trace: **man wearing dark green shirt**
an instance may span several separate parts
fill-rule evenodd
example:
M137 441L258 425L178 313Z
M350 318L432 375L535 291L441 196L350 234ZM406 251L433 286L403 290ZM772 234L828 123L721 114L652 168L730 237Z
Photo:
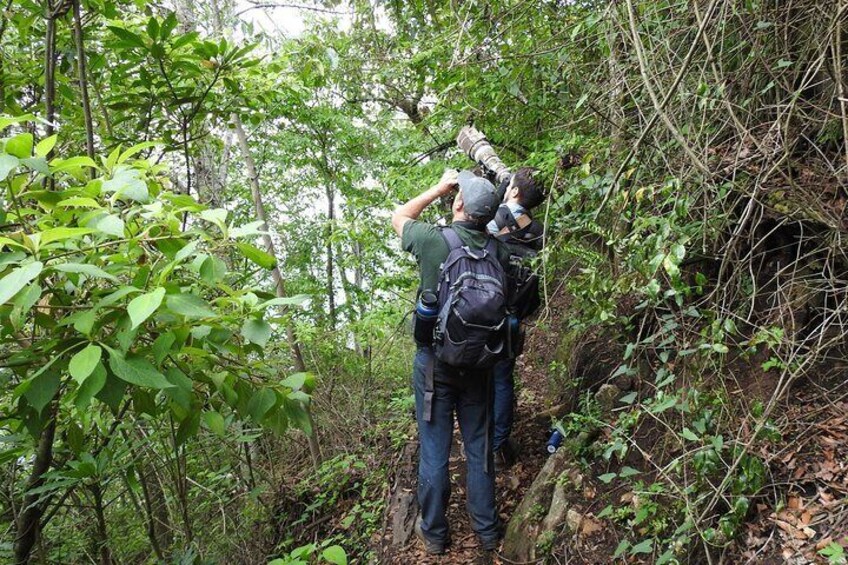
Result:
M484 550L495 550L501 534L495 502L492 439L492 397L491 369L463 369L447 365L435 358L432 347L419 345L413 364L413 379L420 446L419 454L418 499L421 513L415 528L429 554L442 554L450 541L446 512L450 491L448 465L455 414L463 437L467 466L467 508L472 525ZM417 257L420 269L420 290L437 291L441 265L448 256L450 249L439 228L417 220L424 209L434 201L458 190L452 205L453 221L451 227L465 246L478 250L483 250L491 239L484 226L493 218L499 204L494 187L490 182L467 171L459 173L448 170L433 187L397 208L392 218L392 225L402 240L402 248ZM509 249L498 242L496 247L500 263L506 268L509 260Z

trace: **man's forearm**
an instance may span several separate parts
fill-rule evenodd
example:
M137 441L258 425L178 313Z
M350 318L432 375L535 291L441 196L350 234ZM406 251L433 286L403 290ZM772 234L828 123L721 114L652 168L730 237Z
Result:
M439 182L426 191L398 207L395 211L392 217L392 225L397 234L403 236L403 227L406 222L417 219L426 207L441 196L449 194L456 189L457 184L456 180L457 172L448 168L445 172Z
M408 221L417 219L426 207L443 195L444 191L439 183L430 188L426 191L401 205L396 209L392 217L392 224L398 235L402 235L403 225Z
M434 185L426 191L398 207L395 212L396 215L400 215L412 219L417 219L426 207L430 205L434 201L440 197L441 193L438 185Z

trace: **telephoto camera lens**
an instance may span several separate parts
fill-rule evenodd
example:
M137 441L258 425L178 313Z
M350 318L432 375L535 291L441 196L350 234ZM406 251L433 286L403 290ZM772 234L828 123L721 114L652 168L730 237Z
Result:
M495 186L500 186L511 177L511 172L503 162L497 155L494 149L488 141L483 133L472 126L464 126L460 131L457 137L457 144L469 157L494 176L495 180Z

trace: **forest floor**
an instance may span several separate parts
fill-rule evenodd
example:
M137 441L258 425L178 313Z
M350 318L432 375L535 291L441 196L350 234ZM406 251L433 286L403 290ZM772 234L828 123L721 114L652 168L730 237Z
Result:
M533 365L526 354L518 360L515 374L517 403L514 427L511 437L519 451L515 464L499 472L496 478L496 492L499 515L505 526L548 457L546 450L548 427L534 416L547 407L546 399L548 388L547 375L543 367ZM382 562L389 563L451 564L482 563L501 563L497 555L487 554L480 550L476 536L471 528L465 508L465 460L460 448L461 434L456 427L450 460L451 496L448 511L448 520L451 528L452 544L443 556L430 556L425 553L423 545L413 533L406 545L384 554ZM391 532L386 532L384 539L391 539Z

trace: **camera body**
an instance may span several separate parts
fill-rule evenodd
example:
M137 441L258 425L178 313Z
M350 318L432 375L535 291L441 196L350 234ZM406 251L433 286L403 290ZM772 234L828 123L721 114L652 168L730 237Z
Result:
M499 157L483 133L472 126L467 125L461 128L456 139L458 146L485 171L486 176L490 178L497 189L501 200L505 193L512 173Z

